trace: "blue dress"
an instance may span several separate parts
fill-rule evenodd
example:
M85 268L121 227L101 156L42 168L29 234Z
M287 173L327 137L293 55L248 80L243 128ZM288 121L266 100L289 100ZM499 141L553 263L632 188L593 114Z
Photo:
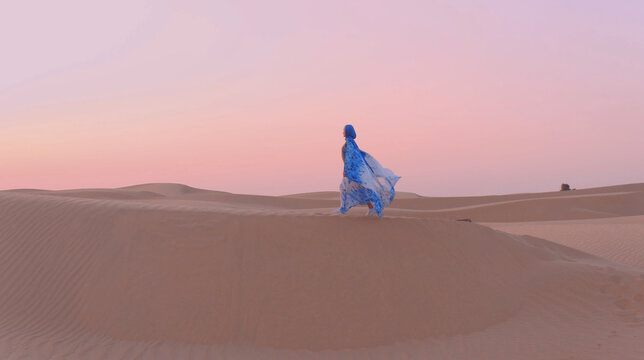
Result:
M400 177L395 175L391 170L382 167L378 161L369 154L360 150L354 139L350 136L345 137L346 143L342 149L342 153L344 161L344 176L340 187L341 199L342 203L339 212L343 214L355 205L366 205L371 203L379 216L382 216L382 210L391 203L395 196L395 191L394 187Z

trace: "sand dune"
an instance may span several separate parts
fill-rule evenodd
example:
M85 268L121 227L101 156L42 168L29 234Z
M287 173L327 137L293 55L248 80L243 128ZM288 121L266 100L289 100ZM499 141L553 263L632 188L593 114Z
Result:
M637 184L566 192L463 198L428 198L410 194L394 201L385 218L365 218L359 208L347 216L329 214L339 204L333 192L275 197L234 194L198 189L178 184L146 184L117 189L87 189L56 191L28 190L0 192L0 358L31 359L387 359L644 359L644 215L644 184ZM460 216L493 223L479 224L452 221ZM510 234L492 229L486 225L512 233L536 235L548 239Z
M145 184L129 186L118 189L121 190L140 191L147 192L151 192L166 196L177 196L189 194L200 193L221 193L226 194L228 193L215 191L200 189L181 184L167 183L148 183L150 184Z
M587 220L549 221L517 223L490 223L485 225L507 232L519 234L527 234L546 239L575 248L624 264L639 268L644 269L644 216L626 216Z

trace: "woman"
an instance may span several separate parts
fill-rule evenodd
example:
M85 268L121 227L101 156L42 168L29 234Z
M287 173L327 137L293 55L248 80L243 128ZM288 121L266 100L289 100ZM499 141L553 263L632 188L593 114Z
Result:
M390 170L382 167L377 160L367 153L360 150L354 139L356 138L355 130L352 125L346 125L344 129L345 144L342 148L342 157L344 164L343 180L340 186L341 199L342 203L340 208L335 211L344 214L351 208L356 205L368 205L369 209L367 216L377 213L381 217L383 208L389 205L394 198L395 194L394 186L400 178Z

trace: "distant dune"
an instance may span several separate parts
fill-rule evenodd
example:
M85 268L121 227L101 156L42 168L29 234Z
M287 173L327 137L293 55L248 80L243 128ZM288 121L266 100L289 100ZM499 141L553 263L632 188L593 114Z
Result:
M189 194L197 193L212 192L212 191L200 189L181 184L169 183L151 183L147 184L135 185L121 188L119 189L125 190L136 191L151 192L166 196L179 196Z
M323 192L302 193L298 194L286 195L283 197L288 197L308 199L321 199L339 201L340 199L340 193L337 191L327 191ZM396 199L401 199L420 198L423 197L415 193L407 192L401 192L400 191L396 192Z
M564 192L473 197L435 198L401 192L382 218L364 217L365 207L353 209L347 216L330 214L339 204L337 191L279 196L242 195L199 189L179 184L145 184L116 189L86 189L51 191L25 189L0 192L0 359L601 359L644 360L644 183ZM468 217L473 223L454 221Z

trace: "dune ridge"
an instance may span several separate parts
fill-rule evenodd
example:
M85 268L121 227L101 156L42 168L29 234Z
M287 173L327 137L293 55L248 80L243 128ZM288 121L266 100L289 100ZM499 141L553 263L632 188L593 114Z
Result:
M478 224L452 221L455 216L470 215L476 219L495 219L494 227L530 225L512 220L527 218L546 224L551 211L572 224L603 222L636 224L632 233L640 231L641 184L558 194L443 200L444 208L422 209L423 197L397 200L384 218L365 218L358 208L348 216L330 215L337 202L313 195L285 197L242 195L198 189L178 184L145 184L118 189L88 189L53 191L0 191L0 355L4 358L115 359L119 358L168 359L179 358L372 359L403 358L488 359L511 358L534 359L573 358L596 359L640 359L644 357L644 271L636 266L641 260L635 239L627 250L632 257L604 256L619 247L597 246L593 255L580 250L579 242L554 242L531 236L513 235Z

